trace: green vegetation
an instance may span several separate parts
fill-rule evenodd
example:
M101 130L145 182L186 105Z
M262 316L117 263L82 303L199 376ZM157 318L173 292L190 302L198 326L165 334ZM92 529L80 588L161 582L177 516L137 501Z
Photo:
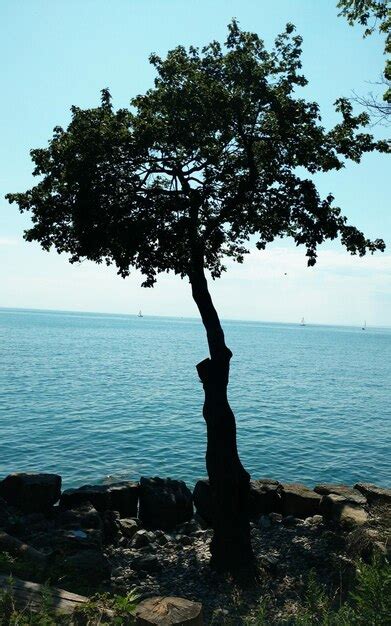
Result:
M296 612L277 619L273 617L273 612L272 602L265 598L261 600L258 610L257 617L243 620L243 626L387 626L391 626L391 569L389 563L385 560L375 560L372 564L358 563L357 568L356 580L353 588L348 594L347 600L343 602L338 598L329 595L324 585L320 584L317 579L314 570L309 573L303 597L296 607ZM224 626L237 626L237 620L228 617L224 620L213 620L212 624L224 624Z
M59 613L54 610L49 587L43 586L40 596L34 603L21 608L18 606L13 589L13 580L10 576L8 587L0 591L0 626L72 626L76 624L83 626L93 626L103 623L109 623L117 626L134 623L133 613L137 605L138 596L132 591L124 596L106 594L96 594L72 616Z

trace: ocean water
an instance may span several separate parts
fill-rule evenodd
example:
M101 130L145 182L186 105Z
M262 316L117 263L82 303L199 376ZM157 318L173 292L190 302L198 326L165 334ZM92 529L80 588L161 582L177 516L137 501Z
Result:
M198 320L131 316L0 309L0 478L13 471L44 471L61 473L65 487L114 479L137 478L141 475L169 476L186 480L190 485L205 474L205 427L202 415L203 392L194 365L208 355L203 326ZM227 342L233 352L229 398L238 423L238 444L242 460L253 477L269 476L284 481L300 481L309 485L327 481L351 483L367 481L386 486L390 483L391 456L390 399L391 371L391 329L331 327L228 321L223 323Z

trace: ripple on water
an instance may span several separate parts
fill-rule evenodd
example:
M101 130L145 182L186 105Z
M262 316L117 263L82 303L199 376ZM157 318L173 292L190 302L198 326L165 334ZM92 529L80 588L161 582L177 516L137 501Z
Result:
M202 325L195 320L62 313L0 310L0 476L15 470L44 470L62 473L66 487L112 476L118 478L136 478L143 474L179 477L191 483L205 474L205 428L201 413L203 394L193 366L207 354ZM391 377L391 331L386 329L368 329L365 334L354 328L320 327L259 323L227 322L225 326L227 341L234 351L229 398L238 420L238 444L243 461L253 476L268 476L311 484L322 481L353 483L362 480L389 484L391 451L389 393Z

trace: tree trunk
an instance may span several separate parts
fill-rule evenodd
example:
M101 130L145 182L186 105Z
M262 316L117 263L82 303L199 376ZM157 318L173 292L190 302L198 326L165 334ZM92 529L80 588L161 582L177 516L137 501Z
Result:
M250 529L248 515L248 505L250 478L239 458L237 447L235 417L229 405L227 395L230 361L232 354L225 344L224 334L210 295L203 269L190 276L193 297L199 309L207 334L210 357L197 365L197 370L204 387L205 397L203 414L207 427L207 440L206 465L212 494L213 506L212 514L214 534L211 545L211 565L217 569L234 571L251 567L253 563L253 555L250 538Z

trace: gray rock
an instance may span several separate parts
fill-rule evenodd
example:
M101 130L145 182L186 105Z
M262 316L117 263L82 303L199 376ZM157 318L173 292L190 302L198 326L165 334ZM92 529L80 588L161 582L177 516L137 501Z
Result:
M157 539L157 541L158 545L162 546L167 545L170 541L170 537L163 533L163 534L158 536Z
M118 511L121 517L135 517L137 514L137 508L139 488L138 483L128 481L106 485L85 485L78 488L65 490L62 494L60 501L60 507L64 509L73 509L86 503L90 503L100 512L108 510Z
M375 485L367 483L357 483L353 487L362 493L370 504L377 503L387 504L391 504L391 489L387 488L378 487Z
M265 478L250 481L249 510L250 514L256 516L274 512L280 513L282 509L282 502L281 497L282 485L276 480Z
M366 498L357 490L348 486L341 484L322 484L315 486L314 491L321 495L325 495L334 494L342 496L351 501L362 505L366 505Z
M313 491L313 490L300 483L296 483L292 484L284 484L282 494L282 512L284 516L292 516L303 519L318 514L321 496Z
M186 535L180 535L178 539L179 543L184 546L187 546L192 544L193 543L192 538Z
M140 529L133 536L132 541L132 545L135 549L139 549L144 547L152 543L155 539L155 535L152 533L144 529Z
M191 519L193 514L192 494L184 482L170 479L152 478L148 478L142 477L140 481L140 493L139 516L144 526L155 529L169 530Z
M119 521L119 526L121 531L124 536L130 539L134 538L133 537L137 532L139 528L139 525L135 519L128 519L124 518Z
M158 558L154 555L141 555L143 556L138 556L133 559L131 563L131 566L135 571L154 572L161 568Z
M114 510L119 512L121 518L127 518L136 517L137 513L139 494L139 485L137 482L127 481L123 481L107 485L107 491L109 495L110 509Z
M107 490L107 486L101 485L85 485L79 488L67 489L62 493L60 501L60 507L63 509L74 509L87 504L92 504L97 511L104 511L110 509L110 498Z
M361 505L361 504L335 494L330 494L322 497L320 505L320 511L324 518L338 522L342 525L349 527L361 526L368 521L368 514Z
M259 527L263 529L267 529L271 527L272 523L269 516L266 515L262 515L259 520L258 523Z
M279 567L279 563L277 558L273 556L269 555L262 555L259 560L262 566L263 567L271 573L274 574L278 571Z
M111 577L111 565L109 561L100 551L94 550L84 550L68 557L64 561L65 569L74 572L80 573L84 577L93 582L97 580L105 580Z
M287 527L292 527L297 525L299 521L299 519L298 518L292 515L288 515L282 518L282 524Z
M198 515L205 521L207 525L212 525L212 498L211 491L208 479L200 479L196 484L193 493L193 497L194 505L196 509Z
M14 506L24 512L44 512L48 510L59 500L61 492L61 476L55 474L37 473L15 473L7 476L4 480L0 482L0 496L9 504Z
M271 522L276 524L281 523L283 518L282 514L273 512L269 514L269 518L271 521Z
M68 510L59 510L56 521L57 526L67 529L81 528L92 529L102 529L103 526L101 517L95 508L90 504L85 504L77 508Z

